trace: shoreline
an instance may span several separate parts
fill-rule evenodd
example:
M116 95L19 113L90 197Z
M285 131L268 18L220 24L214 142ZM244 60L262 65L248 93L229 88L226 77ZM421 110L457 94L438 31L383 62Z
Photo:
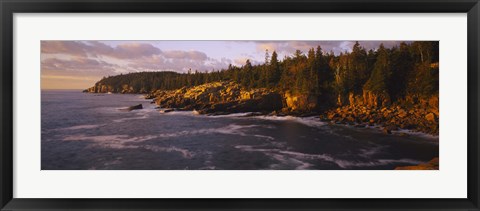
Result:
M173 112L188 112L194 115L204 116L209 117L234 117L238 118L259 117L267 117L262 119L268 119L268 117L289 118L295 118L310 119L314 121L328 125L332 125L344 127L352 129L363 129L370 130L384 134L390 135L401 136L409 136L422 137L428 139L438 139L440 135L436 134L431 134L416 130L406 129L399 128L388 133L384 133L384 126L377 124L373 125L369 125L361 124L353 122L344 124L340 123L337 123L327 119L322 119L322 116L317 113L313 114L313 113L308 114L296 115L292 113L272 114L274 112L226 112L204 113L205 114L195 113L195 110L190 110L178 108L158 108L158 107L154 110L169 109L173 109L172 111L164 113L167 114ZM434 141L438 143L438 140Z
M322 116L322 119L329 121L336 124L340 124L353 125L357 127L380 126L385 134L392 134L392 132L407 130L415 132L419 132L436 136L439 136L439 126L438 109L434 108L430 108L428 109L416 107L407 108L397 105L392 105L392 106L380 108L370 108L363 106L348 106L340 107L326 111Z
M340 125L346 125L360 128L371 127L378 128L385 134L413 132L418 132L435 136L439 136L439 111L438 106L422 105L405 102L381 107L373 106L366 106L365 102L358 102L348 105L327 107L322 109L310 106L309 99L305 99L300 96L295 96L285 93L279 93L273 90L263 89L244 90L237 84L230 82L216 82L193 87L167 91L157 91L149 93L111 93L114 94L129 94L140 95L151 104L155 104L159 108L172 109L180 111L194 111L199 114L214 116L251 112L251 115L310 117L317 117L324 122Z

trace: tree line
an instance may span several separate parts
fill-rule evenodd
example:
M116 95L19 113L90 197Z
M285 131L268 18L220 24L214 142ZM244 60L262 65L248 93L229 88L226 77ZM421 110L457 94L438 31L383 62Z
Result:
M112 86L114 91L119 92L127 85L133 88L134 92L144 93L159 89L168 90L194 86L210 82L226 80L233 80L247 88L267 88L274 89L282 93L287 92L294 94L314 96L324 103L334 103L337 96L361 95L364 90L368 90L373 93L387 93L393 101L404 99L407 95L422 98L427 98L433 95L438 95L439 85L439 41L417 41L409 43L403 42L391 48L387 48L382 44L376 49L367 50L356 42L350 52L344 52L336 55L332 52L324 52L320 46L309 49L307 53L297 50L293 55L285 56L281 61L275 51L270 54L266 51L264 64L254 65L248 59L242 67L230 65L225 69L208 72L191 71L187 73L163 72L144 72L124 74L102 78L97 84Z

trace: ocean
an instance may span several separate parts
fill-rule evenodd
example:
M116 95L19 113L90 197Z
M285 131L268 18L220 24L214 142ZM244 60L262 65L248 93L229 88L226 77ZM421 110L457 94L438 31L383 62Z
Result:
M41 170L388 170L400 166L417 165L439 156L439 137L405 131L383 134L379 128L358 128L351 126L330 124L320 121L317 117L267 116L253 116L247 113L216 116L198 115L190 111L177 111L161 114L150 101L143 99L143 95L101 94L83 93L78 90L43 90L41 97ZM121 109L141 103L145 109L126 111Z

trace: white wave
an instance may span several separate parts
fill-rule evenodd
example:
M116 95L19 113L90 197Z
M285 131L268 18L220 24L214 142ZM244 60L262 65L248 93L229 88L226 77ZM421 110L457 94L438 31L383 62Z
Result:
M255 135L253 134L246 134L244 130L245 129L258 127L262 127L259 125L243 125L231 124L225 127L221 128L206 129L202 131L210 134L210 132L223 134L227 134L238 135L246 136Z
M260 138L262 138L270 140L272 140L272 141L276 139L270 136L260 135L256 134L252 136Z
M88 140L100 143L104 143L113 142L125 144L124 143L140 142L156 138L158 136L148 135L146 136L130 137L127 135L107 135L95 136L75 135L71 135L63 138L64 141L83 141Z
M398 129L400 130L392 131L393 134L405 134L413 136L417 136L418 137L427 139L431 140L435 140L438 141L439 137L438 135L427 134L427 133L413 131L405 129Z
M212 128L192 130L188 130L180 131L172 133L163 133L158 135L158 137L166 138L170 138L182 136L206 135L211 134L222 134L229 135L250 136L264 139L273 140L274 140L274 138L270 136L261 135L257 134L253 134L249 132L247 133L246 129L251 128L260 127L264 127L260 125L243 125L231 124L224 127L218 128Z
M251 133L247 131L249 128L264 127L260 125L243 125L232 124L219 128L212 128L193 130L187 130L171 133L162 133L154 135L131 137L127 135L110 135L96 136L74 135L64 137L63 141L94 141L93 145L97 147L113 148L117 149L134 148L138 148L142 147L148 150L155 151L169 151L167 152L177 151L187 158L193 156L192 152L189 155L186 151L182 151L178 148L167 149L151 145L144 145L138 144L134 145L133 143L138 143L149 140L161 138L171 138L183 136L190 136L210 134L219 134L234 135L255 137L266 140L274 140L273 137Z
M95 111L93 112L100 113L118 113L119 111L120 110L126 108L124 107L99 107L97 108L90 109Z
M283 153L281 152L286 152L278 149L265 149L253 148L253 146L245 145L238 145L234 147L236 148L244 151L253 152L262 152L266 155L271 157L280 162L280 164L274 164L270 165L270 169L281 169L282 167L289 166L293 166L298 170L304 170L309 168L313 165L311 163L304 161L303 161L292 156L288 156L288 153Z
M105 126L105 124L91 124L89 125L78 125L64 128L54 129L57 130L73 130L88 129L92 129L100 127Z
M151 145L146 145L142 147L145 149L147 149L156 152L175 152L179 153L185 158L192 158L194 155L194 153L189 151L189 150L179 148L175 147L162 147Z
M399 129L397 130L391 130L392 134L399 135L405 134L407 135L414 136L433 141L438 141L439 137L438 135L434 135L422 132L414 131L407 129ZM378 129L376 130L372 130L369 132L383 133L382 128L382 126L378 124L372 125L374 126L364 125L366 126L362 128L358 128L354 126L356 125L351 125L345 124L347 125L342 124L338 124L336 125L340 126L357 129Z
M207 118L225 118L244 117L249 116L253 113L252 112L242 113L236 113L221 115L204 115L195 110L191 111L170 111L172 112L163 113L163 115L180 115L191 116Z
M223 118L228 117L226 118L237 117L244 117L251 116L251 115L256 113L252 112L245 112L243 113L234 113L222 115L208 115L208 117L213 118Z
M124 118L113 120L114 122L119 123L126 122L124 121L134 120L147 119L148 117L148 115L142 115L144 116L134 117Z
M158 138L158 136L152 135L134 137L130 137L127 135L113 135L95 136L75 135L67 136L62 140L67 141L91 141L95 142L89 146L92 147L96 147L116 149L144 149L149 150L155 152L175 152L181 154L185 158L192 158L194 155L194 153L187 150L175 147L163 147L151 145L134 144L136 143L140 143L144 141L153 139Z
M166 115L184 115L200 117L211 118L231 118L244 117L260 119L274 121L291 121L299 123L307 126L314 127L320 127L328 124L323 122L317 117L306 117L284 116L279 116L257 115L253 114L260 114L256 112L233 113L232 114L218 115L198 115L198 111L174 111L163 114ZM275 126L268 126L273 128Z
M139 110L133 110L129 113L133 113L137 115L133 117L129 117L113 120L113 122L118 123L127 122L125 121L134 120L146 119L151 115L149 114L155 111L152 109L143 109Z
M408 159L400 159L396 160L392 159L384 159L374 160L366 162L358 161L350 161L339 159L337 159L329 155L323 154L309 154L294 152L284 151L279 152L291 155L302 158L311 159L320 159L325 161L332 162L336 164L340 167L346 169L344 168L355 167L363 167L380 166L393 163L402 163L417 164L422 162L420 161Z
M103 148L118 149L135 149L139 147L132 145L128 144L134 142L137 140L141 140L143 139L138 137L136 138L130 138L129 139L127 135L116 135L96 136L73 135L71 136L67 136L62 140L67 141L90 141L94 142L90 144L89 147L94 148L99 147Z
M379 146L377 147L373 147L366 149L360 149L361 153L359 155L366 158L371 157L371 156L379 153L382 149L386 148L386 146Z
M114 160L108 161L103 164L105 166L117 165L122 163L122 158L120 157L116 157Z
M319 127L327 125L327 123L321 121L320 118L316 117L304 117L284 116L255 116L252 118L255 118L273 121L290 121L299 123L307 126L314 127Z
M278 160L279 158L288 159L294 159L299 161L306 160L321 160L334 163L341 168L345 169L352 167L365 167L380 166L395 163L402 163L417 164L421 163L421 161L410 159L382 159L374 160L366 162L358 161L349 161L335 158L329 155L325 154L310 154L298 152L276 149L263 149L253 148L252 146L244 145L239 145L234 147L245 151L262 152ZM291 157L282 157L283 155L287 155Z
M172 112L160 113L163 115L177 115L190 116L194 116L201 117L205 115L200 115L193 113L195 112L189 111L170 111Z
M280 162L282 165L277 164L273 164L269 167L272 169L278 169L286 165L291 165L295 166L295 169L298 170L304 170L308 169L313 166L312 164L307 162L303 161L290 157L278 154L270 154L270 156Z
M317 117L304 117L286 116L282 116L254 115L259 113L254 112L235 113L222 115L199 115L198 111L173 111L171 112L165 113L162 115L183 115L199 117L208 118L235 118L239 117L246 118L253 118L274 121L290 121L312 127L322 127L328 124L324 122ZM273 126L267 126L271 128L276 128Z

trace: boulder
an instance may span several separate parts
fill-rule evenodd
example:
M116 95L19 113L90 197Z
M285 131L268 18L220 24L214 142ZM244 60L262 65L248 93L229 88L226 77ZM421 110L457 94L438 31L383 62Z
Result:
M432 113L430 113L426 115L425 118L426 120L431 122L435 122L435 115Z
M403 118L407 116L408 115L406 111L402 109L399 109L398 111L398 115L397 113L398 117Z
M299 94L293 94L289 92L284 93L284 98L286 106L287 107L292 111L302 112L307 111L311 111L315 109L318 105L317 104L318 99L314 96L313 95Z
M168 113L174 111L174 109L163 109L158 112L162 113Z
M138 104L138 105L128 107L124 109L119 109L125 111L130 111L139 109L143 109L143 105L142 104Z

